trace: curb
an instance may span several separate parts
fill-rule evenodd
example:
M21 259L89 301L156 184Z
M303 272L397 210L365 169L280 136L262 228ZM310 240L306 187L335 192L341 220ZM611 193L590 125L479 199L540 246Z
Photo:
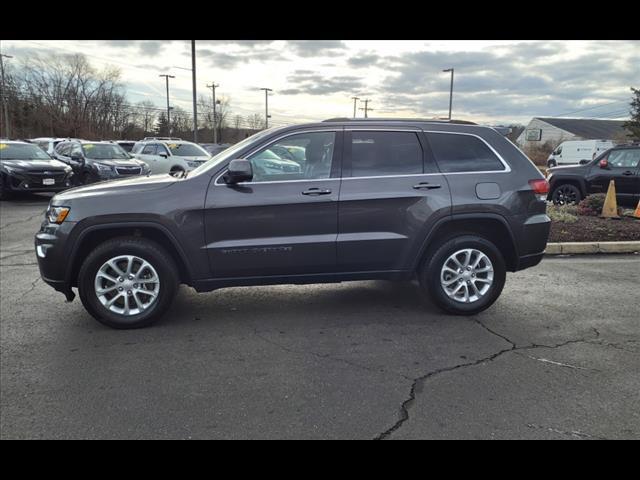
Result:
M548 243L545 251L545 255L583 254L614 253L633 253L640 252L640 241L620 241L616 242L570 242Z

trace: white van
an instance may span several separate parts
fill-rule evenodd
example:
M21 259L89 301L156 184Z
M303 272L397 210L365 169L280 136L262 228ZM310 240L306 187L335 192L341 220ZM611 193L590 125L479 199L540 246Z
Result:
M577 164L584 160L590 161L604 151L614 147L615 145L612 141L602 140L586 140L582 141L566 141L561 143L549 156L547 162L548 167L552 167L565 164Z

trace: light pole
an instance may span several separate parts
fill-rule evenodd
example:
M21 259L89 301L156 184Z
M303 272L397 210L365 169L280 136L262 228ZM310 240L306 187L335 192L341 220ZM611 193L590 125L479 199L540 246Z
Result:
M368 107L368 103L370 102L370 99L365 99L364 101L365 107L359 109L364 110L364 118L368 118L368 111L372 110L374 110Z
M219 85L220 84L215 84L213 81L211 85L207 85L208 88L212 88L213 100L213 127L214 143L217 143L217 122L216 103L216 99L215 90Z
M161 74L160 77L165 77L166 81L166 85L167 105L167 116L168 132L168 136L172 135L171 134L170 112L169 99L169 78L174 78L176 77L171 75L165 74Z
M450 94L449 107L449 121L451 121L452 115L452 100L453 90L454 72L454 68L449 68L451 69L446 69L442 71L445 72L451 72Z
M197 111L196 88L196 61L195 44L195 40L191 40L192 54L192 80L193 102L193 115L194 137L194 143L198 143Z
M268 88L262 88L260 89L265 91L265 129L269 128L268 127L268 119L270 118L268 112L268 92L273 91L272 89Z
M10 139L10 129L8 117L8 111L7 98L8 96L6 92L5 80L4 73L4 66L2 58L13 58L13 56L8 55L4 54L0 54L0 65L2 88L2 97L4 114L4 118L6 137Z
M357 100L359 100L359 97L355 97L355 96L351 98L354 100L353 118L356 118L356 108Z

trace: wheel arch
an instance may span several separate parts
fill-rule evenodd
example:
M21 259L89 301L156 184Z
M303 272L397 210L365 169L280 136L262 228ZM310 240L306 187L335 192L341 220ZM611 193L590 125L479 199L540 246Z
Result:
M100 244L111 239L124 236L131 236L145 238L154 241L164 248L174 260L178 269L181 282L192 286L193 280L193 272L189 260L173 234L163 225L153 222L122 222L91 226L83 230L78 236L70 253L67 258L71 260L66 268L65 281L69 286L77 286L78 274L83 261L91 250Z
M549 193L549 199L552 196L554 191L560 186L565 184L569 184L577 187L583 199L586 195L586 184L583 178L575 177L562 177L560 178L554 179L550 186Z
M511 271L517 271L519 256L515 238L511 228L505 218L498 214L483 214L458 214L440 220L430 232L424 242L414 263L413 270L417 271L433 251L446 240L455 236L468 235L478 235L494 243L503 255L507 269Z

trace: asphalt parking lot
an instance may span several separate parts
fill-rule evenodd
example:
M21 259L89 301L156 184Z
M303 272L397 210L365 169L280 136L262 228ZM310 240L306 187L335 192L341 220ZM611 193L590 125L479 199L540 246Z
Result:
M494 307L472 319L441 314L411 283L359 282L327 285L232 288L201 295L184 286L170 312L156 327L119 332L102 326L85 312L78 298L71 303L40 280L32 242L49 198L43 194L0 204L0 438L355 438L359 439L446 438L499 439L640 439L640 316L639 309L640 255L548 258L536 268L508 275L505 290Z

